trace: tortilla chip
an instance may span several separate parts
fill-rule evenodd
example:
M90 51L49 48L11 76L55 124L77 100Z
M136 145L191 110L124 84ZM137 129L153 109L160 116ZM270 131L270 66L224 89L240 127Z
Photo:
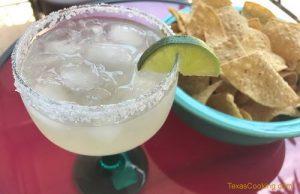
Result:
M209 84L209 77L195 76L184 76L181 74L179 74L179 76L178 85L186 92L191 95L199 94L199 93L205 89L206 89Z
M300 74L300 64L297 66L296 65L295 71L298 73L296 74Z
M210 77L210 85L220 81L223 80L220 76L218 77Z
M242 38L241 43L244 48L247 52L251 52L259 49L260 50L264 50L271 51L271 45L268 36L263 33L262 32L255 29L249 28L249 29L246 33Z
M288 63L288 68L289 70L293 70L297 72L299 75L300 73L300 61L294 61L293 63L289 64Z
M218 57L221 63L221 64L246 55L246 52L242 46L239 40L234 36L227 38L222 41L210 40L209 38L206 43L213 49L215 53Z
M221 8L227 6L231 6L231 4L232 4L230 0L201 0L204 2L208 5L216 9Z
M243 107L243 110L247 111L251 116L252 116L253 120L260 121L270 121L274 118L280 115L282 115L295 116L299 114L299 111L294 107L288 107L280 109L281 108L272 108L264 106L261 105L252 101L250 103Z
M246 111L244 109L240 109L240 112L244 119L251 120L253 120L252 116Z
M298 75L298 73L294 71L284 71L280 72L281 77L283 77L286 82L295 90L297 89Z
M275 70L263 56L263 55L258 52L253 53L253 54L233 60L221 66L223 75L232 85L240 91L248 96L256 102L268 107L279 108L291 106L295 105L299 101L299 97L293 90Z
M177 34L181 34L182 33L179 28L177 22L175 22L171 24L171 28L173 31L174 32Z
M248 21L248 26L254 29L262 31L261 30L263 25L261 23L259 19L260 18L249 18Z
M213 9L213 8L207 5L201 1L194 1L193 4L191 18L188 24L187 25L187 33L191 35L195 36L204 40L204 33L206 33L210 35L211 36L215 36L224 37L225 33L224 28L217 14Z
M276 18L274 14L271 11L264 7L256 3L252 2L245 2L242 12L242 16L243 15L247 18L258 18L262 24L263 24L267 23L270 19L275 18Z
M288 23L276 20L271 20L273 21L269 21L263 28L262 31L269 37L271 44L272 49L275 53L279 55L285 59L289 68L289 69L293 69L297 68L295 66L300 63L300 27L297 25L292 23Z
M179 12L180 17L181 17L184 22L184 23L186 26L188 22L189 24L191 17L192 16L188 13L183 13Z
M243 117L240 112L238 107L237 106L234 101L234 97L232 94L226 93L219 93L221 94L212 95L209 99L207 103L210 107L214 108L222 112L239 118L243 118Z
M246 104L251 100L248 96L244 94L239 91L238 90L235 94L235 101L236 103L239 107L244 105Z
M180 33L185 34L186 34L186 26L189 21L189 15L181 13L175 9L173 8L169 8L169 12L176 18L177 26L180 32Z
M238 11L232 7L230 6L226 6L228 7L224 7L217 10L218 11L218 15L224 27L226 34L229 36L235 35L239 40L242 40L243 36L249 31L248 23L247 19L240 15Z
M221 62L222 76L215 78L179 75L179 86L196 99L205 104L223 112L239 118L243 118L249 120L270 121L279 115L300 116L300 112L296 108L299 104L299 95L294 91L299 91L297 84L300 71L300 25L288 23L276 20L274 14L265 8L255 3L246 2L241 16L232 6L230 0L193 0L192 14L184 14L179 12L174 9L169 9L177 21L172 27L178 33L192 35L202 39L212 48Z
M226 81L223 81L223 84L218 87L215 92L216 94L219 93L229 93L233 95L235 95L237 91L238 90L234 88L231 84Z
M242 107L242 109L248 112L251 116L253 120L260 121L268 121L272 120L275 116L277 114L274 114L277 109L266 107L254 102L252 102L246 105L247 106Z
M224 81L219 81L217 82L216 82L213 84L209 86L204 90L198 94L194 95L193 97L198 100L204 104L206 104L208 99L209 99L209 98L213 93L223 82Z
M269 62L270 66L271 64L272 66L275 70L276 71L278 72L284 70L288 68L283 58L278 55L277 55L274 53L268 51L261 50L257 52L260 52L265 60Z

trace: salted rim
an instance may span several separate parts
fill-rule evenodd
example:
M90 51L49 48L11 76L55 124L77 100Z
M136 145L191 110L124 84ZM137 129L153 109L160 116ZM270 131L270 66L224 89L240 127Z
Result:
M17 43L12 55L12 66L16 90L21 94L23 101L27 106L31 106L43 113L49 118L63 122L88 123L95 121L99 124L114 124L122 122L152 108L159 103L168 92L177 79L177 65L175 65L171 72L167 74L163 80L153 88L147 92L133 99L123 101L115 104L111 104L95 106L85 106L63 101L56 101L35 91L25 83L22 77L21 68L22 61L26 58L28 50L33 40L39 32L46 28L51 28L61 21L68 20L80 14L106 13L109 14L122 14L129 19L135 17L142 19L152 26L156 27L167 36L175 35L168 25L159 19L152 15L133 8L127 8L122 6L105 4L101 4L95 4L75 6L65 9L53 12L44 18L33 23L24 33Z

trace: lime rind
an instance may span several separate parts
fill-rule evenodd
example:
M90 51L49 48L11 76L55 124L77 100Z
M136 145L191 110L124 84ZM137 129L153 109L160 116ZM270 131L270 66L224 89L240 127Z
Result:
M138 70L149 71L153 71L162 73L166 73L171 71L174 66L175 60L177 53L179 56L179 71L184 75L193 76L191 75L202 76L218 76L220 73L220 68L219 61L217 57L209 47L201 40L191 36L182 35L180 36L173 36L165 37L154 44L145 51L141 57L138 63Z

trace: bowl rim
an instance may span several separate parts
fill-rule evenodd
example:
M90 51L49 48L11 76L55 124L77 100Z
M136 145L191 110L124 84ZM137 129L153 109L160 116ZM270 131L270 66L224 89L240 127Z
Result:
M193 98L177 86L176 90L175 99L175 103L179 105L187 111L192 114L212 124L219 126L228 131L245 135L252 136L264 137L269 138L281 138L292 137L300 135L300 118L287 121L265 122L255 121L251 121L234 117L230 115L221 112L205 105ZM168 15L164 20L169 25L175 21L175 19L172 15ZM180 10L180 11L184 13L190 13L190 7L186 7ZM241 9L240 7L236 7L237 11Z

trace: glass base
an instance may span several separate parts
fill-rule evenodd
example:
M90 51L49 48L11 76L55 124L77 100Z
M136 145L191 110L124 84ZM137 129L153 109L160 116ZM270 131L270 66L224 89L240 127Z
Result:
M113 173L98 166L101 159L101 157L83 156L78 156L75 162L73 176L76 184L80 191L84 194L135 194L139 193L143 186L144 185L145 177L147 177L148 165L147 158L142 148L139 147L127 152L126 152L129 159L132 164L136 166L143 171L146 176L144 177L139 173L137 174L138 176L137 182L123 189L119 190L115 189L113 185L111 177Z

